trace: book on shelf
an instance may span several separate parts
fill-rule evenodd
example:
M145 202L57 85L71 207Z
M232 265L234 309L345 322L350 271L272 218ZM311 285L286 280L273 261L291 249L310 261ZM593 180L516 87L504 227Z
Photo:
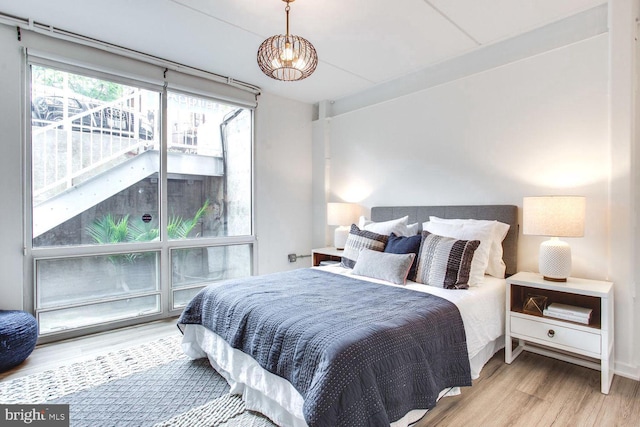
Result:
M569 313L549 311L549 309L545 309L543 312L544 316L550 317L558 319L571 321L588 325L590 322L590 316L587 317L579 315L574 315Z
M576 317L590 319L592 312L592 308L581 307L570 305L558 303L552 303L544 310L550 313L564 314Z

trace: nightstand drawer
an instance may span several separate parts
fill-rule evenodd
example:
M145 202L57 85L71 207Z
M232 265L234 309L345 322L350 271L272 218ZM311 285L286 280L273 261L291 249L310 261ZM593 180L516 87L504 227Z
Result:
M530 320L515 316L511 316L510 325L511 333L526 336L552 344L572 348L581 352L588 352L594 354L601 354L601 338L600 334L592 333L568 327L560 326L556 324L546 323L540 320Z

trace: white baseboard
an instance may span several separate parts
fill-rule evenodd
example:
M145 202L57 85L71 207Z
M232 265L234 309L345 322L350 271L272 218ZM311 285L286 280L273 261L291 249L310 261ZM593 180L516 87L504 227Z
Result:
M640 381L640 367L628 365L623 363L616 362L614 365L614 370L615 374L623 377L631 379L636 381Z

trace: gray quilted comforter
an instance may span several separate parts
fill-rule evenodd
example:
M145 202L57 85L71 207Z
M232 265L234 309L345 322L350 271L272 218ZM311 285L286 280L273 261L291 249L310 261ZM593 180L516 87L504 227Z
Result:
M376 284L313 269L301 269L287 272L215 283L202 290L186 307L177 323L203 325L222 337L232 346L250 355L265 369L288 380L304 398L303 410L306 422L311 426L387 426L413 409L429 409L434 407L440 391L449 387L472 385L464 328L458 309L454 304L439 297L407 289Z

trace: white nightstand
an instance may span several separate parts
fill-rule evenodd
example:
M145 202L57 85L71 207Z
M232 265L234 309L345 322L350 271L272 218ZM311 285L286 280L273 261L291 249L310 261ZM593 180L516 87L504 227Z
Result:
M613 293L613 284L609 282L572 278L568 278L566 282L553 282L543 280L541 274L521 272L507 278L505 338L505 362L509 364L524 350L551 357L601 371L601 392L608 395L613 375L614 314ZM593 309L589 325L544 316L523 313L523 305L529 294L547 297L547 304L558 303ZM513 338L518 340L517 346L513 349Z
M319 266L321 262L326 261L341 261L344 252L343 250L339 250L334 247L326 247L322 248L312 249L312 256L313 266Z

